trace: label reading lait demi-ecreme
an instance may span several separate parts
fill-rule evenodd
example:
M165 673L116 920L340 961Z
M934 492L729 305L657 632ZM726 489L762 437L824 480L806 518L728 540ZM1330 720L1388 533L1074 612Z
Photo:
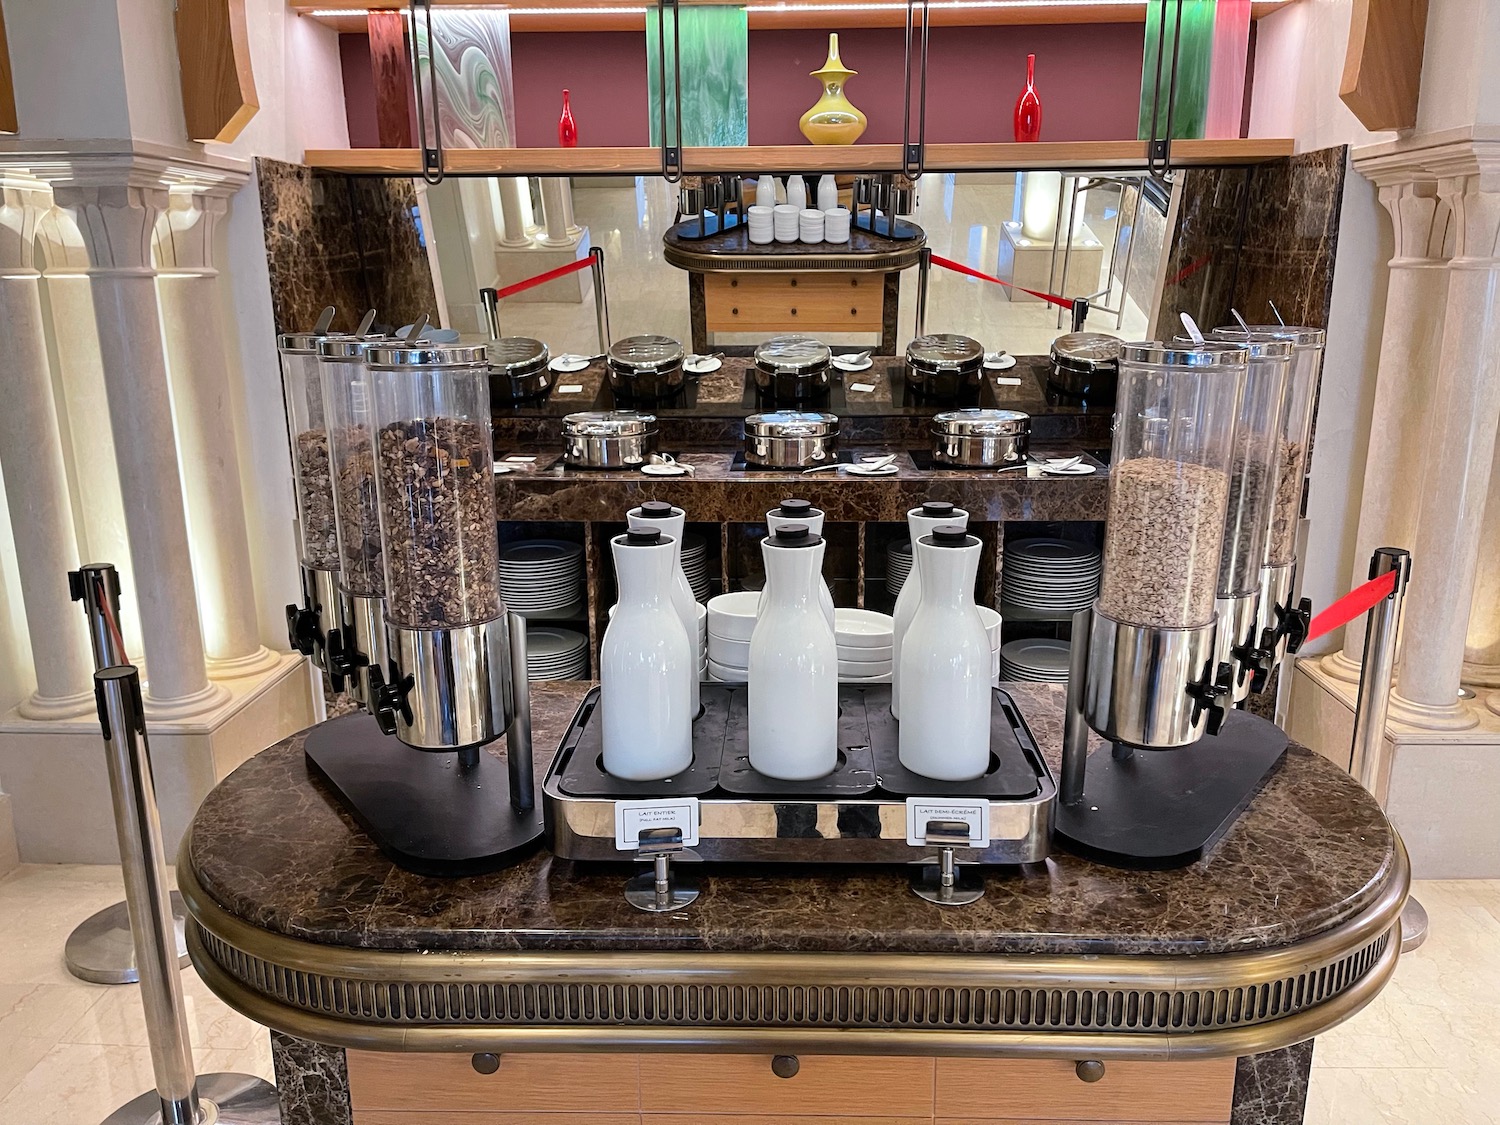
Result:
M693 847L699 844L699 800L695 797L616 802L614 806L616 846L617 850L636 851L640 844L640 833L645 830L676 827L681 830L683 847Z
M906 805L907 843L912 846L938 846L927 841L928 825L934 822L963 822L969 826L969 848L984 848L990 845L990 803L986 800L907 797Z

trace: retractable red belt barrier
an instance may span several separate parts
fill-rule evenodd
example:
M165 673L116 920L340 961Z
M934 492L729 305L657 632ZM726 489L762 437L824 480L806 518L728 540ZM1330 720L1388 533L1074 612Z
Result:
M501 299L535 287L591 266L592 258L585 257L569 264L545 272L512 284L496 291L496 298Z
M1023 287L991 275L986 274L935 254L931 258L932 264L981 280L1015 289L1057 306L1072 309L1073 301L1063 297Z
M1381 601L1393 594L1398 576L1396 571L1390 571L1356 588L1315 616L1310 623L1307 640L1313 640L1346 624L1355 618L1364 614Z

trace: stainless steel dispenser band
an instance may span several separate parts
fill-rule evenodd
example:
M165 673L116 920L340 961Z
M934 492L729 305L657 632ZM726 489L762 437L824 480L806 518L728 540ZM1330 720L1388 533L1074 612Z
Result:
M361 704L368 708L372 703L370 668L385 669L389 653L387 645L383 598L355 595L339 589L341 629L343 634L343 646L351 661L349 690Z
M1221 596L1216 599L1217 625L1215 651L1215 668L1227 664L1232 668L1230 700L1236 704L1248 698L1255 669L1240 659L1234 650L1253 646L1259 635L1258 623L1260 598L1258 593L1236 596Z
M1206 732L1207 716L1189 688L1213 674L1215 622L1185 630L1133 625L1115 620L1095 608L1091 631L1085 706L1089 725L1107 739L1137 747L1167 749L1192 744Z
M398 709L396 733L402 742L419 749L453 750L490 742L506 732L511 716L511 671L508 621L505 614L489 621L452 629L416 629L386 620L391 684L402 686L405 705Z

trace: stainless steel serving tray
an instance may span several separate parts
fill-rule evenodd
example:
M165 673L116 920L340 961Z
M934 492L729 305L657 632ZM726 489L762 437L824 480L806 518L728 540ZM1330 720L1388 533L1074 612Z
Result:
M699 798L699 843L684 857L713 862L890 864L931 862L937 847L907 844L906 797L989 798L991 842L987 848L960 850L960 863L1007 864L1037 862L1047 857L1056 791L1054 780L1012 699L1002 689L993 691L991 772L972 782L939 782L917 776L900 766L896 753L897 724L889 712L889 686L840 684L839 768L828 777L809 782L776 782L749 769L746 748L746 685L704 683L700 692L705 712L694 725L694 764L680 775L661 782L626 782L609 776L602 768L598 688L590 692L581 703L542 784L549 846L560 857L577 860L632 862L636 853L615 847L615 803L621 801L691 796Z

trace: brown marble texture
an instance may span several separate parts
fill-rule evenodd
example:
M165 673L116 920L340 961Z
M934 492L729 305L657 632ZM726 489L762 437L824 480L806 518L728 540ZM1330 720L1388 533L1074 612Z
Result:
M331 303L340 311L333 327L352 331L366 309L376 307L381 324L400 325L437 309L426 251L420 246L414 211L417 199L410 180L378 177L351 177L257 157L256 165L276 331L309 331L323 308Z
M1104 519L1108 482L1107 468L1083 454L1098 470L1091 476L1047 476L1033 464L1024 470L918 470L907 453L897 454L897 475L860 478L836 470L806 475L798 471L734 470L732 452L679 453L679 460L695 468L692 476L653 477L634 470L574 470L544 458L496 478L497 510L504 520L618 522L623 512L648 499L660 499L684 508L692 521L763 522L764 513L789 494L807 498L833 522L902 521L909 509L928 499L948 500L969 511L974 522L1017 520L1091 521ZM1080 455L1077 445L1033 446L1038 457ZM883 452L879 446L862 452Z
M1304 1118L1314 1043L1309 1041L1289 1047L1238 1059L1230 1125L1300 1125Z
M271 1031L272 1054L282 1125L352 1125L353 1117L344 1048L331 1047Z
M321 943L398 950L479 949L1199 954L1280 946L1322 931L1361 911L1392 878L1397 856L1391 828L1374 802L1344 771L1297 745L1208 857L1182 870L1158 872L1119 871L1060 853L1040 865L986 870L986 898L959 911L936 908L910 894L903 868L721 869L705 874L700 900L681 914L647 915L628 906L620 891L632 865L578 865L541 852L505 871L454 881L422 877L394 867L339 806L305 762L299 733L247 761L209 794L195 817L182 853L209 897L256 927ZM539 776L586 689L585 684L534 684L533 723ZM1055 770L1060 752L1063 689L1052 685L1014 685L1011 690Z

